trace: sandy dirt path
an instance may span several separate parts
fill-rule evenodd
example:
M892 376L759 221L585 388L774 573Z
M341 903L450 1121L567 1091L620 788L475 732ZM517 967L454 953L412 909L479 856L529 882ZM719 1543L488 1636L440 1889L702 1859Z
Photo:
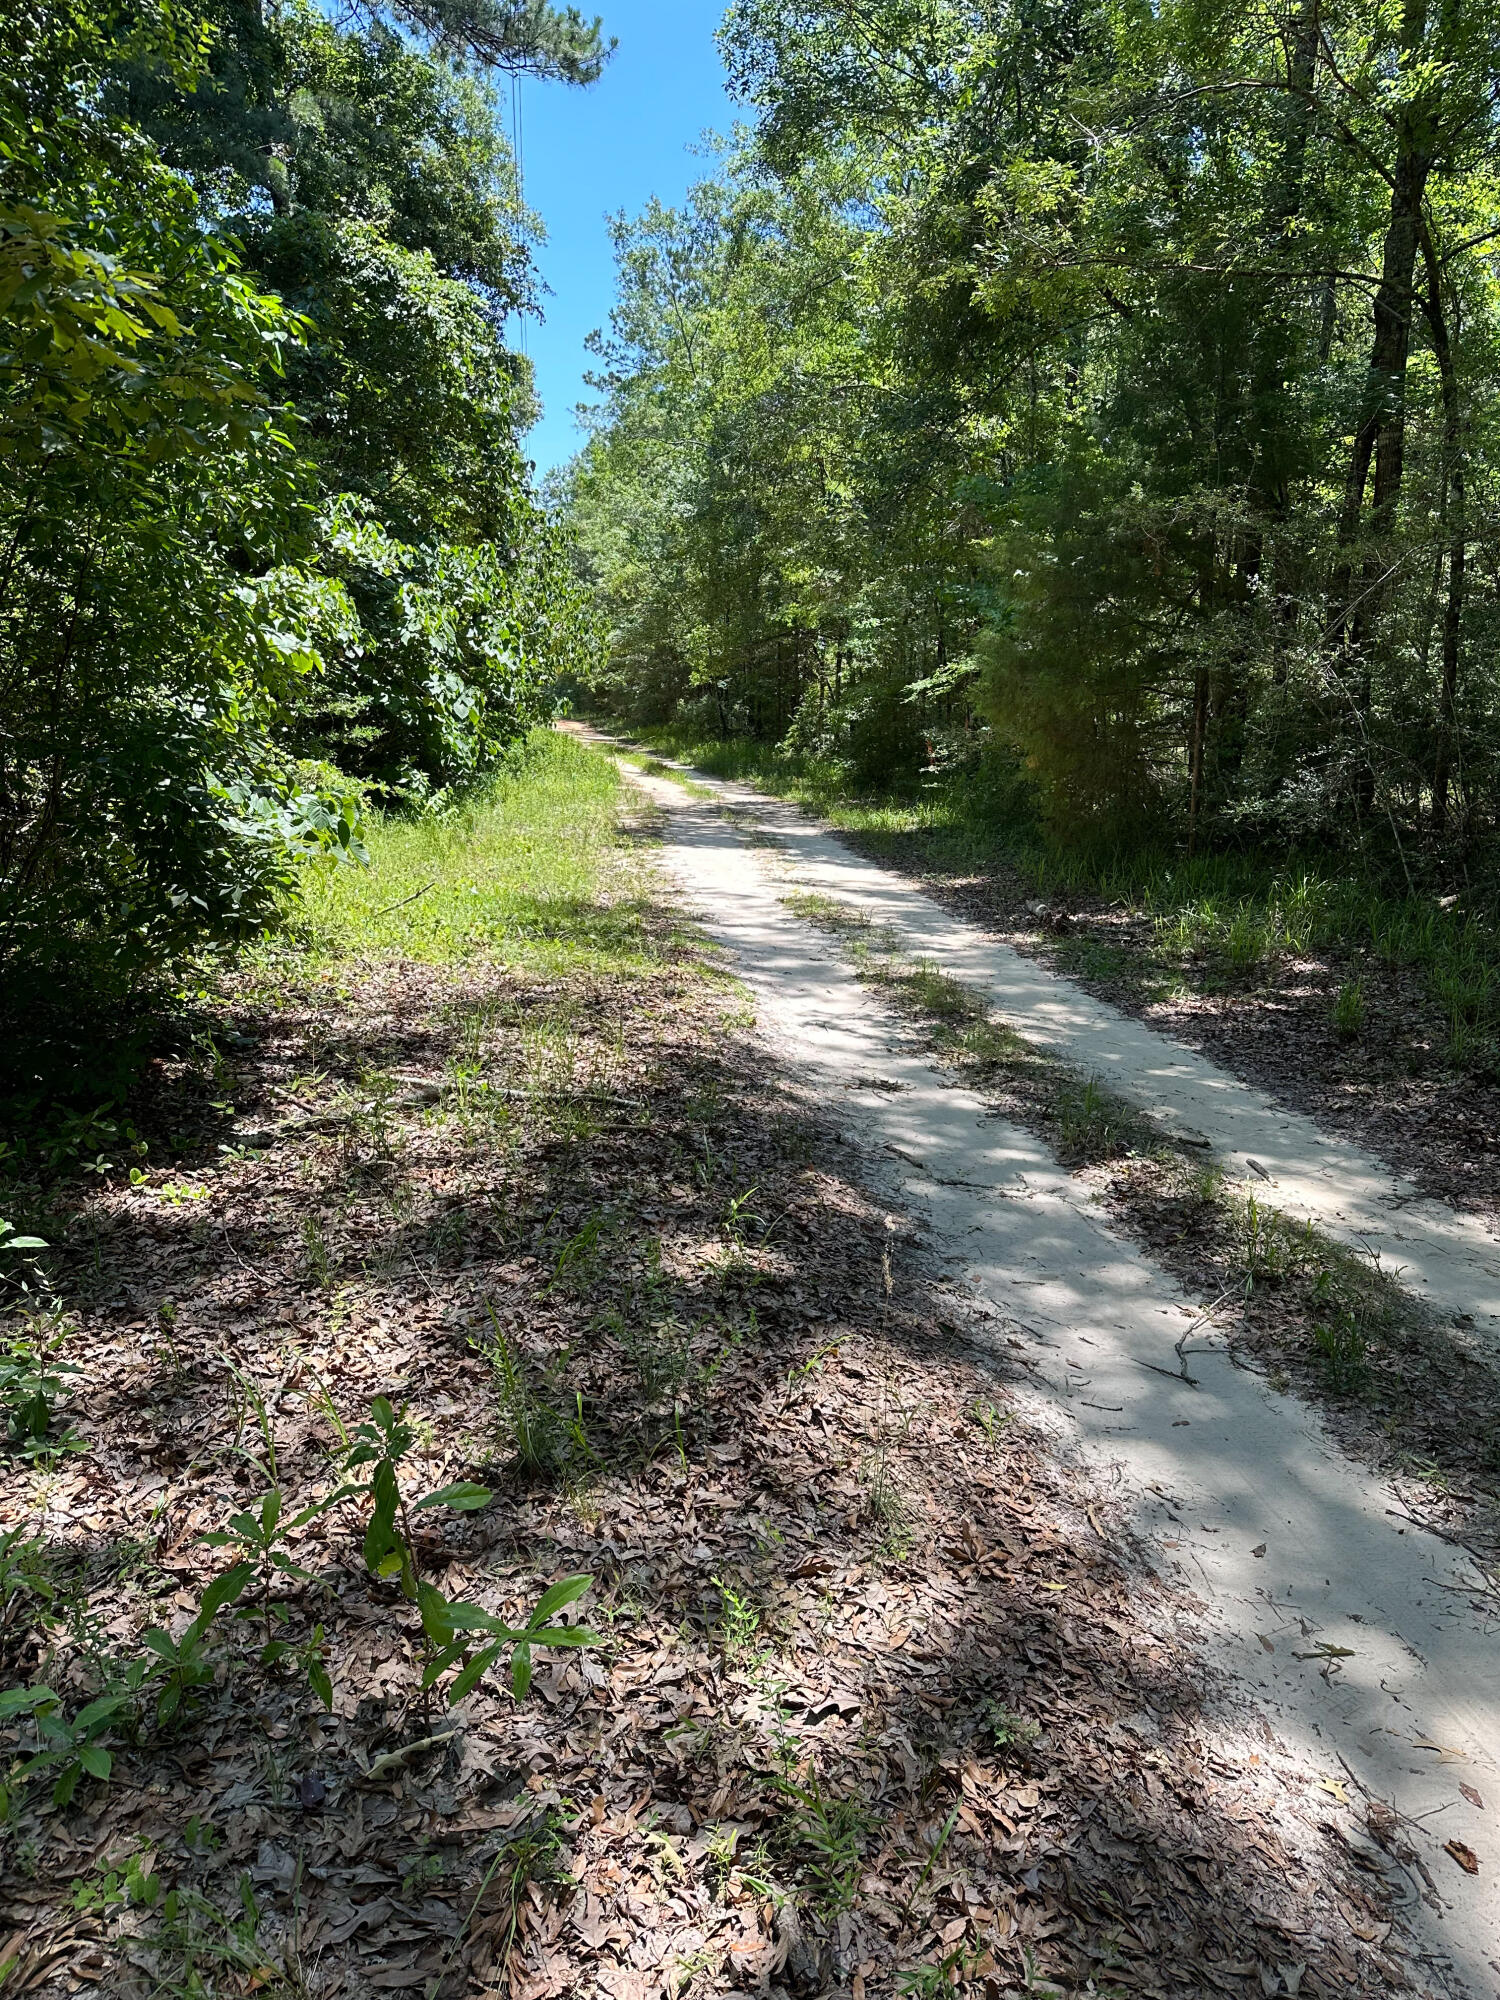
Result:
M1312 1410L1232 1362L1195 1326L1195 1302L1117 1234L1039 1140L1002 1120L941 1072L905 1028L852 975L826 938L790 913L781 900L792 886L842 895L894 923L932 922L912 940L954 974L977 983L988 964L1011 997L1034 990L1055 1013L1058 1046L1116 1082L1107 1036L1115 1026L1152 1044L1163 1091L1181 1073L1257 1120L1256 1156L1279 1177L1292 1168L1291 1138L1268 1145L1250 1093L1186 1053L1003 951L793 814L730 786L725 800L785 840L780 854L753 840L712 801L625 768L669 815L663 861L757 999L763 1029L856 1139L882 1160L889 1185L927 1226L929 1247L1011 1359L1018 1351L1037 1385L1036 1409L1152 1551L1158 1568L1201 1601L1203 1648L1315 1775L1332 1823L1359 1845L1368 1795L1393 1803L1431 1881L1411 1870L1411 1918L1434 1990L1500 1997L1500 1625L1466 1556L1409 1523L1384 1484L1343 1458ZM1468 1249L1455 1240L1427 1269L1455 1283ZM1479 1856L1479 1874L1468 1875L1446 1849L1456 1841ZM1170 1379L1185 1332L1193 1383Z
M859 856L792 804L692 772L732 812L746 816L782 848L800 888L843 902L900 935L907 951L986 996L995 1013L1028 1039L1100 1081L1167 1127L1205 1139L1232 1178L1245 1181L1280 1211L1379 1261L1435 1311L1452 1320L1475 1350L1500 1364L1500 1240L1484 1222L1424 1196L1389 1165L1272 1100L1267 1094L949 913L912 882Z

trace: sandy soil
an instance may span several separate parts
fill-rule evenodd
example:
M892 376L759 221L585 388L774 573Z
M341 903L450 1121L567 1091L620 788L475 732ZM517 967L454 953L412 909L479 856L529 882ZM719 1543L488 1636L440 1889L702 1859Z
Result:
M1481 1337L1500 1335L1500 1258L1482 1225L1425 1202L1376 1162L1210 1064L951 918L909 884L863 860L793 810L729 785L706 801L659 777L636 776L672 819L665 858L757 997L772 1032L928 1222L931 1256L947 1263L956 1294L993 1322L993 1339L1029 1364L1039 1408L1173 1575L1199 1599L1203 1647L1231 1673L1249 1707L1320 1768L1329 1810L1352 1838L1394 1816L1410 1841L1413 1920L1424 1927L1431 1975L1454 1991L1500 1992L1500 1917L1490 1825L1500 1790L1500 1703L1493 1666L1494 1611L1469 1560L1400 1516L1384 1483L1347 1461L1312 1410L1232 1362L1199 1325L1201 1306L1115 1232L1037 1138L1001 1121L944 1075L783 899L790 885L856 901L955 976L982 986L1022 1032L1082 1063L1162 1117L1197 1130L1281 1204L1347 1241L1381 1250L1436 1309L1470 1317ZM720 802L751 822L725 820Z

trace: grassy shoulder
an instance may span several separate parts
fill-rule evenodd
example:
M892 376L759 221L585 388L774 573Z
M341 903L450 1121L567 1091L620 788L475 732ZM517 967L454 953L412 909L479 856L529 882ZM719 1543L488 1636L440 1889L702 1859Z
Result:
M839 767L744 741L703 740L680 731L645 730L640 737L654 753L794 799L838 829L860 850L921 879L933 895L1101 996L1199 1048L1316 1118L1372 1147L1436 1197L1500 1216L1500 940L1491 913L1458 897L1398 893L1318 854L1276 860L1250 852L1189 857L1148 852L1106 853L1045 841L1016 805L1013 786L987 784L982 770L935 778L898 795L857 796Z
M386 952L430 964L459 962L481 954L494 963L563 971L579 965L618 968L641 964L647 944L642 886L628 866L620 842L621 781L612 764L559 731L537 730L518 755L516 767L490 784L481 798L437 817L375 817L367 832L371 867L323 868L309 874L294 913L290 953L299 962L335 964ZM288 962L287 952L272 944L271 963Z
M52 1193L45 1251L19 1254L3 1299L8 1439L0 1465L0 1570L2 1966L20 1990L58 2000L85 1982L122 2000L317 2000L382 1994L700 2000L748 1987L791 1995L1112 1990L1248 1990L1246 1966L1305 1965L1304 1992L1402 1989L1380 1882L1316 1851L1328 1798L1300 1758L1225 1737L1164 1592L1087 1508L908 1254L909 1220L887 1214L754 1036L743 995L685 926L646 864L650 829L604 756L547 744L461 826L377 828L372 874L329 882L296 943L260 955L223 992L213 1037L185 1053L148 1108L165 1137L132 1172L107 1167Z

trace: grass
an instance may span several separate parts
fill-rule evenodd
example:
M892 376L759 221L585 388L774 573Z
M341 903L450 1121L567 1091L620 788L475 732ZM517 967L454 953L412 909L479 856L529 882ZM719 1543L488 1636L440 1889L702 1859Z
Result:
M649 902L639 874L619 842L622 780L611 759L559 733L539 729L482 797L441 816L374 817L367 832L370 867L320 868L306 875L294 923L300 953L325 963L386 953L436 965L476 958L547 974L583 969L626 972L646 965L653 954L642 919Z
M858 791L843 765L741 740L706 739L680 729L658 728L640 732L651 750L680 759L713 776L742 780L800 803L876 851L963 874L1013 869L1041 899L1068 893L1102 898L1150 921L1160 954L1179 963L1205 961L1239 979L1251 978L1271 962L1332 952L1418 972L1447 1022L1447 1056L1455 1068L1490 1064L1500 1032L1500 930L1490 909L1391 886L1352 858L1246 852L1188 856L1151 847L1111 848L1047 838L1027 809L1024 792L1010 774L985 768L909 782L886 791ZM1361 1003L1343 1000L1339 1032L1357 1033ZM1077 963L1084 976L1112 976L1123 967Z
M668 778L691 796L711 799L716 796L712 788L695 781L680 769L675 768L656 756L623 749L615 753L623 761L632 765L646 775Z
M1031 1043L992 1013L984 996L926 961L908 959L898 933L874 924L863 911L817 893L794 891L782 899L791 912L839 937L859 977L885 991L905 1012L927 1024L940 1051L959 1066L970 1066L992 1082L1001 1075L1024 1096L1034 1119L1040 1119L1062 1163L1072 1168L1154 1145L1157 1136L1149 1121L1107 1090L1097 1077L1088 1076Z

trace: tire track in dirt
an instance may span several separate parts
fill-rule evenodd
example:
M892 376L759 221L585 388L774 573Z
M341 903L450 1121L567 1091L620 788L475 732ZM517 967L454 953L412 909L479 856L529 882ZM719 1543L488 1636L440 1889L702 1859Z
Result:
M1500 1904L1496 1897L1495 1811L1500 1808L1500 1686L1493 1635L1499 1630L1469 1559L1395 1513L1389 1488L1345 1459L1308 1406L1276 1393L1195 1331L1195 1305L1135 1247L1116 1235L1038 1139L998 1118L941 1073L815 931L784 908L777 862L705 801L669 781L626 769L669 816L663 859L762 1007L764 1025L855 1139L885 1156L888 1177L929 1224L931 1244L959 1288L1029 1362L1046 1422L1104 1485L1163 1570L1202 1602L1206 1653L1269 1717L1280 1736L1322 1774L1319 1804L1346 1840L1365 1842L1366 1797L1390 1801L1419 1855L1410 1908L1431 1978L1448 1991L1500 1995ZM873 866L810 844L796 850L799 885L847 896ZM973 964L939 963L969 981L991 944L975 935ZM1451 1841L1479 1854L1479 1874L1468 1875L1446 1849ZM860 898L877 916L894 922L892 908ZM1190 1351L1189 1381L1179 1371L1179 1342ZM780 834L781 814L754 816Z
M748 817L782 848L799 887L840 902L899 934L906 951L983 995L997 1015L1030 1041L1099 1081L1172 1131L1201 1137L1235 1178L1284 1214L1381 1263L1434 1312L1455 1323L1475 1350L1500 1365L1500 1241L1484 1221L1431 1199L1386 1163L1284 1106L1259 1089L951 914L912 882L853 852L797 807L754 790L681 768L729 810Z

